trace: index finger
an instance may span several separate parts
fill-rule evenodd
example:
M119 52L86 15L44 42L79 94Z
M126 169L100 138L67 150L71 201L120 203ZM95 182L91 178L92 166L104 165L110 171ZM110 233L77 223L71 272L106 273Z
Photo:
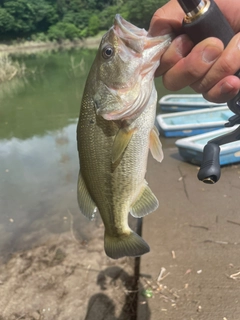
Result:
M150 23L149 32L148 32L150 36L155 36L168 34L173 32L176 34L184 33L182 29L182 21L184 17L184 13L177 1L178 0L172 0L157 10L154 14L152 18Z

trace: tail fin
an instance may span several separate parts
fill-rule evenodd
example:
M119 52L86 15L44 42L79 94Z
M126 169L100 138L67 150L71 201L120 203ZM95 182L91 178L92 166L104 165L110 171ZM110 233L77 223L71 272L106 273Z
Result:
M137 234L131 230L129 234L125 234L120 236L115 236L117 237L109 236L105 231L104 243L105 251L108 256L113 259L117 259L126 256L131 256L135 257L140 256L150 251L150 249L147 243Z

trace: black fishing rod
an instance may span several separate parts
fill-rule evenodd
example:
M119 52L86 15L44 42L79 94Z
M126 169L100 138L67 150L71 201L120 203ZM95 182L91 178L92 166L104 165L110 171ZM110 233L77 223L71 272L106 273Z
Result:
M228 22L216 4L213 0L178 0L179 3L186 15L183 21L183 27L186 33L191 39L196 44L208 37L215 37L221 39L225 48L235 34ZM203 159L198 175L198 179L208 184L212 184L218 181L221 175L220 162L219 164L220 145L226 144L240 139L240 125L234 131L211 140L205 145L203 152ZM231 117L225 125L227 127L231 127L237 124L240 124L240 90L236 97L227 102L229 109L236 114ZM240 69L235 75L240 78Z

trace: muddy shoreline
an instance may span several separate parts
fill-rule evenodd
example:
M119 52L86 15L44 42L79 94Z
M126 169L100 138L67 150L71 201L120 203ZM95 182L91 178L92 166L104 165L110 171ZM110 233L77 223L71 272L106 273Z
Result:
M107 257L103 249L103 238L104 228L102 224L95 228L94 238L87 241L81 240L73 230L59 234L49 235L48 239L39 239L40 244L28 249L18 251L9 256L6 262L0 265L0 320L15 320L19 319L32 320L72 320L115 320L136 320L138 282L139 260L132 258L124 258L117 260L113 260Z

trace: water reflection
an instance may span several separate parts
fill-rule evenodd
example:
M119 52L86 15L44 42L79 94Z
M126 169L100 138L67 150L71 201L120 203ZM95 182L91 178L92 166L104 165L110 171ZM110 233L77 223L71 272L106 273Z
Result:
M77 212L76 197L76 183L78 168L78 160L75 141L76 122L59 131L52 132L41 137L35 136L29 139L23 141L16 138L0 141L0 204L1 208L0 221L2 232L0 232L0 251L8 250L13 251L25 247L33 240L29 235L38 230L42 229L42 232L64 232L67 226L64 222L64 217L68 215L68 211L73 212Z
M50 131L62 128L68 124L70 120L78 117L80 103L86 77L96 51L91 51L81 50L83 51L67 51L49 54L22 56L17 57L25 63L30 74L26 79L17 79L13 82L7 83L0 86L0 138L9 138L16 137L21 139L25 139L37 135L43 135L46 131Z

